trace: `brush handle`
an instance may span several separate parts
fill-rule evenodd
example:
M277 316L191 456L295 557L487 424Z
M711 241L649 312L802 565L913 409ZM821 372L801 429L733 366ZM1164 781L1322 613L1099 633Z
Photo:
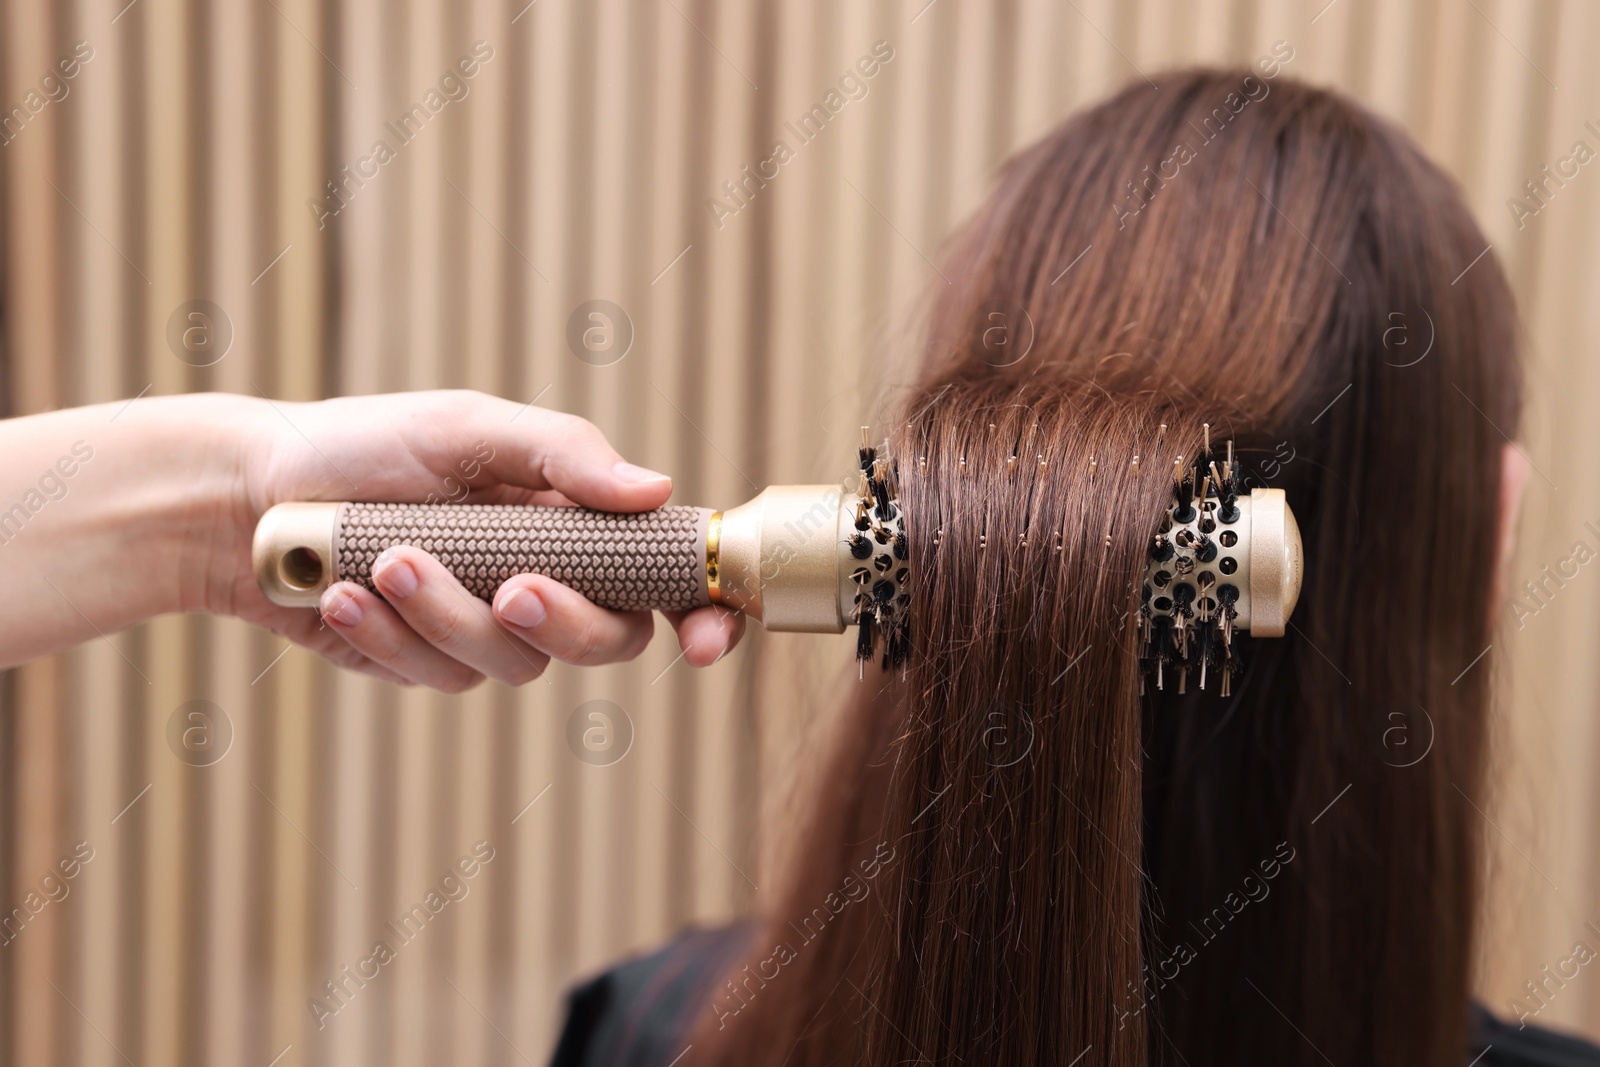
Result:
M675 505L641 513L619 514L568 506L440 505L354 502L338 504L287 504L271 509L258 526L254 553L257 578L271 600L293 606L315 606L322 590L335 581L351 581L373 589L371 566L386 549L401 544L433 554L476 597L489 601L506 578L525 573L544 574L570 587L600 606L618 610L685 610L709 604L706 540L711 510Z
M602 607L623 610L685 610L717 603L775 631L838 634L865 613L878 622L901 617L907 604L905 542L901 513L874 519L848 485L772 485L750 500L724 511L678 505L629 515L569 506L294 502L272 506L258 522L252 548L254 574L266 598L281 606L315 608L331 583L348 580L372 588L371 566L385 550L401 544L433 554L474 595L489 601L507 578L524 573L543 574L564 583Z

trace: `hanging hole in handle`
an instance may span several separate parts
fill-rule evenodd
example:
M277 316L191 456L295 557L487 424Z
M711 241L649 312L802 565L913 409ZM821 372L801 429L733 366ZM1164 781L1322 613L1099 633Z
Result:
M317 553L303 546L294 548L281 557L279 563L279 575L286 586L299 591L314 589L321 583L323 576L323 563Z

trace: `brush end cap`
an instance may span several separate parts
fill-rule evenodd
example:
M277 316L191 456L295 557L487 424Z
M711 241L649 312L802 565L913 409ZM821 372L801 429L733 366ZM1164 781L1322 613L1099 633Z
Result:
M252 542L252 565L259 588L270 601L284 607L317 607L323 591L336 579L335 537L341 504L324 502L279 504L269 509L258 522Z
M1298 524L1282 489L1258 489L1250 494L1251 547L1250 578L1251 613L1249 631L1255 637L1280 637L1285 633L1289 619L1298 601L1303 578L1303 544Z

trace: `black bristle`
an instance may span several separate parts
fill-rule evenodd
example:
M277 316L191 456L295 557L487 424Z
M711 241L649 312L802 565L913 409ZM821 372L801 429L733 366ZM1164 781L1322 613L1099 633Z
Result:
M893 512L887 480L882 477L873 477L869 475L868 486L874 512L881 521L888 522L893 516Z
M858 660L864 661L872 659L875 642L875 629L873 616L863 611L860 620L858 630L858 638L856 654Z
M888 626L882 666L886 669L903 664L909 660L909 622L903 618Z
M909 547L902 526L902 515L894 496L899 474L898 462L887 455L886 449L872 448L864 426L858 457L862 478L859 498L854 502L856 534L848 542L852 557L872 564L856 570L855 620L858 627L857 658L864 662L880 652L884 669L905 662L909 654L909 633L906 613L912 599L907 590ZM882 577L872 580L872 570ZM879 552L877 545L885 546L887 551Z
M1147 544L1144 594L1139 602L1138 657L1141 673L1141 692L1152 693L1162 688L1181 694L1194 687L1225 698L1242 679L1240 649L1249 643L1238 639L1240 587L1225 580L1214 585L1217 575L1203 568L1223 558L1228 533L1218 533L1218 524L1233 524L1241 519L1240 499L1245 491L1239 463L1232 461L1232 446L1216 449L1204 446L1194 458L1174 465L1170 505L1164 531L1153 535ZM1220 568L1224 575L1232 574L1230 556Z
M1175 487L1176 506L1173 516L1174 521L1181 524L1193 521L1196 515L1195 510L1192 505L1194 494L1194 488L1189 477L1184 477Z
M1174 589L1172 594L1174 602L1178 610L1187 615L1189 605L1195 600L1195 587L1187 582L1180 582Z
M1236 473L1231 473L1216 486L1216 494L1221 510L1231 510L1238 498L1238 485Z

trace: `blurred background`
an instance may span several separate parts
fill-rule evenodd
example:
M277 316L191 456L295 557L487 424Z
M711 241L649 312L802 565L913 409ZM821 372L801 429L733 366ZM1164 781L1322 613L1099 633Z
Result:
M0 10L0 401L7 416L141 395L217 389L294 400L402 389L470 387L587 415L630 457L676 476L676 502L731 506L770 482L823 480L840 473L943 237L979 201L998 163L1077 107L1178 63L1249 63L1286 41L1286 74L1341 88L1404 125L1460 182L1514 283L1528 326L1530 391L1524 445L1536 466L1511 583L1516 589L1600 535L1600 435L1592 406L1600 391L1600 167L1551 184L1541 169L1600 141L1600 9L1590 0L1077 0L749 3L738 0L311 0L8 2ZM586 672L557 665L538 684L445 697L341 675L276 637L230 621L170 617L2 675L0 713L0 909L17 905L64 856L93 854L61 898L0 946L0 1060L20 1064L544 1063L570 982L689 923L723 921L750 908L790 795L847 654L843 640L753 633L732 656L705 672L687 668L664 639L632 665ZM1493 802L1481 812L1491 854L1480 986L1491 1009L1600 1036L1600 968L1545 982L1580 941L1600 950L1598 577L1587 567L1536 611L1516 612L1477 668L1496 671L1503 694ZM307 1006L480 841L494 851L469 890L330 1017ZM829 121L806 138L788 129L820 103ZM600 748L573 741L573 724L605 723Z

